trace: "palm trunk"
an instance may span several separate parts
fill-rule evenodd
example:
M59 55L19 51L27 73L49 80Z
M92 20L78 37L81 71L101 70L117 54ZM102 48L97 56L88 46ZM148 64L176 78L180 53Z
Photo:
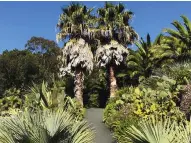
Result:
M83 107L83 85L84 75L82 71L78 68L77 68L75 72L74 82L75 86L74 89L74 93L76 98L80 103Z
M115 75L113 66L111 64L109 67L109 82L110 94L110 98L111 98L115 97L115 93L117 89L117 83Z
M184 112L188 120L190 120L190 113L191 99L191 85L187 84L189 85L186 85L184 89L181 94L183 94L181 96L180 109L183 113Z

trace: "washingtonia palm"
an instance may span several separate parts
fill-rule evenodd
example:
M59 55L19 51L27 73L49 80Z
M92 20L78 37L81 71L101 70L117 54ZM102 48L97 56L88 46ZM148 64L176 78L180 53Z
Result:
M92 36L92 31L90 30L94 23L94 18L91 14L91 13L93 9L89 9L85 6L78 3L72 3L71 5L66 8L62 9L63 13L60 16L59 21L57 25L60 31L57 35L57 40L65 40L69 37L69 41L66 44L62 50L62 55L59 57L61 61L60 72L60 77L64 76L68 73L73 74L75 79L75 81L74 79L75 85L74 90L75 96L80 102L83 106L83 88L84 72L86 71L91 72L93 69L93 56L89 42L93 37Z
M109 2L106 2L104 8L99 8L97 12L98 12L98 28L96 32L97 39L100 41L98 48L96 52L96 60L98 64L98 66L107 68L109 76L110 97L115 97L115 92L117 88L117 83L115 75L114 68L121 64L126 58L129 52L128 51L126 47L126 45L133 43L136 38L138 38L137 34L134 30L129 24L130 21L133 15L134 14L130 11L126 11L124 5L120 3L117 5L115 5Z

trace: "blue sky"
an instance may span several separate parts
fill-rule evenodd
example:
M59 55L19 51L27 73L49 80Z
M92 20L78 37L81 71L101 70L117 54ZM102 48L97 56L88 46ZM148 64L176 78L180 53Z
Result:
M33 36L40 36L51 40L55 40L56 38L55 26L57 23L59 15L61 12L61 7L69 4L71 2L0 2L0 53L6 49L10 50L15 48L20 49L24 49L24 46L29 39ZM171 22L174 20L181 20L180 15L184 14L191 19L191 10L190 8L191 2L123 2L126 6L126 8L132 10L135 14L135 15L131 24L138 33L140 37L145 37L147 33L150 33L152 40L161 32L163 28L172 28ZM104 5L104 2L97 1L97 2L90 1L88 2L82 2L89 7L95 6L97 8ZM61 42L59 45L62 46Z

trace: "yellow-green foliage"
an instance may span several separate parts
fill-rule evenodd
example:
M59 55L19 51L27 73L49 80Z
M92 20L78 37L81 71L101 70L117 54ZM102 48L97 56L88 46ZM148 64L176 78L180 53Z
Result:
M145 89L145 88L140 89L139 87L134 88L130 87L132 88L128 88L128 92L121 95L121 99L116 101L116 103L117 105L120 100L120 102L124 102L124 106L126 106L126 104L130 104L132 105L134 109L133 113L138 116L146 118L148 116L152 114L166 115L173 116L171 115L176 115L177 110L175 100L177 95L175 94L173 94L167 90L153 90L149 88Z
M117 111L121 110L123 106L129 106L133 109L133 113L138 116L141 117L145 118L150 115L156 114L161 115L168 115L173 117L174 118L179 118L179 117L175 115L179 115L181 118L181 113L180 115L178 109L176 106L177 93L172 93L166 89L160 90L153 90L149 88L142 88L138 87L132 88L134 87L127 87L129 88L125 88L118 91L117 94L118 98L114 99L113 104L108 104L108 106L106 108L105 113L109 108L113 108Z
M117 97L109 101L108 104L105 109L104 114L104 119L103 119L107 126L113 130L114 132L114 137L117 138L118 142L125 143L127 142L122 137L123 134L125 134L125 130L128 126L132 125L136 125L139 120L149 118L151 115L166 116L170 117L173 120L179 121L185 118L183 114L176 105L178 91L170 92L168 85L167 87L162 81L161 83L157 83L158 85L157 91L150 88L138 87L130 87L124 88L120 90L116 93Z

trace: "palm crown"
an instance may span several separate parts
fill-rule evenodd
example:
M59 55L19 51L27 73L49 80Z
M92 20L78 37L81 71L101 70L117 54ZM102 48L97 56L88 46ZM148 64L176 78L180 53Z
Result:
M170 58L171 58L178 61L183 60L183 61L189 59L191 55L191 21L185 16L181 16L181 17L183 20L183 24L177 21L175 21L171 24L176 28L176 30L170 29L164 29L164 32L168 33L171 36L166 36L164 39L163 43L167 45L169 47L163 48L161 49L164 51L161 51L165 53L163 54L168 54Z
M60 70L60 75L63 76L67 73L73 73L71 72L76 70L75 69L79 67L83 70L85 71L86 70L90 72L93 70L93 55L91 51L91 49L87 43L81 38L78 40L71 40L67 43L66 44L62 51L62 59L61 57L62 63ZM67 65L67 67L65 69L64 67L66 63Z
M112 3L108 2L106 2L104 8L99 8L98 11L97 10L99 16L98 17L99 32L101 37L105 40L107 39L110 40L112 39L124 44L124 45L129 44L131 44L138 36L137 34L131 26L129 26L129 23L133 15L133 12L125 10L125 6L121 3L120 3L117 5L113 5Z
M128 55L127 62L128 66L132 69L131 77L135 77L133 76L137 75L145 77L148 77L151 73L151 69L155 67L153 66L156 64L154 59L153 58L154 56L152 52L152 49L157 47L158 49L158 45L160 41L161 37L161 35L158 35L154 42L151 42L151 39L149 34L147 34L147 38L145 42L142 37L140 41L135 43L138 49L135 53L133 50L129 56Z
M79 38L85 36L91 37L90 28L91 26L92 28L95 19L94 16L91 15L93 8L89 9L84 5L77 3L71 3L71 5L66 8L64 8L62 9L63 13L60 15L59 20L57 26L58 27L60 31L57 35L57 39L58 41L62 39L71 38Z
M164 29L164 32L166 32L171 35L171 36L176 38L180 40L187 45L187 48L190 48L191 44L191 22L187 17L182 15L181 18L182 18L184 22L183 24L185 25L183 25L179 22L178 21L174 21L172 24L176 29L177 30L169 29Z

